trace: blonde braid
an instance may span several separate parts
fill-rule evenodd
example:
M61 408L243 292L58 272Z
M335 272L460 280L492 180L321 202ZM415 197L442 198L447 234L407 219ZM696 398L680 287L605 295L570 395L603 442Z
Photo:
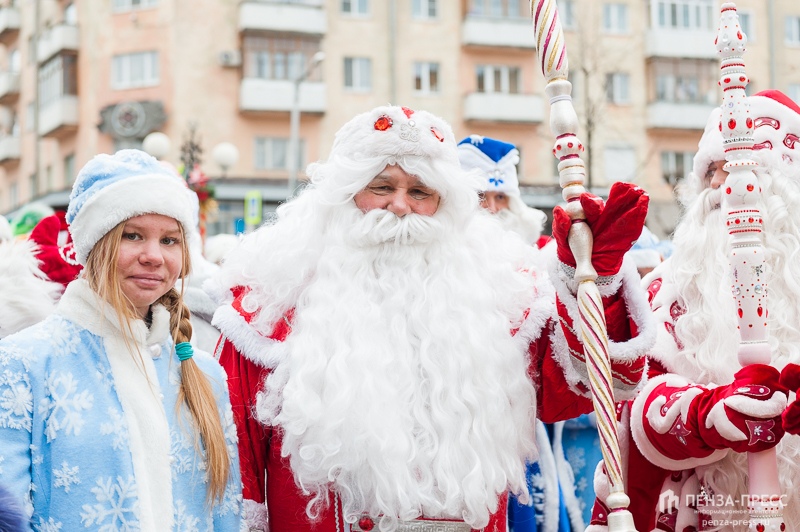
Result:
M230 475L230 459L214 394L208 379L191 357L181 363L181 385L178 395L178 404L185 402L198 429L206 450L206 468L209 479L207 494L207 501L212 504L216 501L221 501ZM172 289L158 300L170 313L170 326L175 344L190 341L192 333L189 310L184 303L181 294Z

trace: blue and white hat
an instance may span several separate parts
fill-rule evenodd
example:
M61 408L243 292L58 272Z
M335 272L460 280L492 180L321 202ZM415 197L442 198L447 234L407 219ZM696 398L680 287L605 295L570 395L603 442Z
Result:
M511 195L519 196L519 187L516 166L519 162L519 153L513 144L508 143L487 137L476 135L471 135L458 143L458 154L461 166L465 170L480 170L485 180L483 191L488 192L504 192Z
M192 207L185 182L173 171L143 151L130 149L118 151L113 155L101 154L94 157L81 169L74 183L66 216L73 239L77 260L84 265L92 248L103 236L120 223L133 217L145 214L160 214L176 219L188 231L192 226Z

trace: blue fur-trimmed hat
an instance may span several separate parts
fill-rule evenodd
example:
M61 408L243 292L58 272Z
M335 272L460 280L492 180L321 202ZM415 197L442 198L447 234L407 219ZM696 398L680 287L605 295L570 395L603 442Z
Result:
M94 157L81 169L74 183L66 216L66 220L70 227L77 260L85 266L90 251L101 238L118 224L133 217L145 214L160 214L176 219L188 231L192 226L192 207L185 183L178 175L153 157L140 150L119 150L113 155L101 154Z
M503 192L513 195L519 195L519 186L516 166L519 162L519 152L513 144L478 135L471 135L458 143L458 154L461 166L465 170L479 169L485 180L483 191L488 192Z

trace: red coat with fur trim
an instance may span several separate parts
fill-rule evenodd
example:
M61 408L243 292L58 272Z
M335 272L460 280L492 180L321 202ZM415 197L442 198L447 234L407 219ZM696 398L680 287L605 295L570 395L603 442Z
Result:
M287 460L281 457L281 432L279 428L262 425L254 416L256 397L275 362L275 353L265 357L265 350L281 350L282 342L290 335L294 311L290 311L274 328L270 335L262 335L249 325L253 315L242 308L242 299L249 289L237 286L232 291L232 301L218 310L213 323L224 333L216 350L221 363L227 372L232 405L238 432L243 489L248 522L253 530L269 530L273 532L339 532L345 524L339 507L326 509L317 521L311 522L305 513L307 501L297 486ZM557 284L558 295L556 299L557 315L537 316L544 325L529 346L530 361L529 374L536 383L539 420L550 422L572 418L591 411L583 352L573 324L577 317L577 307L566 286ZM629 397L639 385L645 371L644 352L650 347L652 332L644 298L636 294L638 275L630 264L605 291L603 300L612 348L612 370L617 391ZM500 508L484 531L505 532L505 501L501 501Z

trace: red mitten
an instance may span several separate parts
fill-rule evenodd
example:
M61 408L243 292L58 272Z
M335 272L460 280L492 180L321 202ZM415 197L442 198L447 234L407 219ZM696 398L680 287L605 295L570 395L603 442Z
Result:
M62 230L66 230L66 225L57 214L43 218L35 227L28 238L38 245L37 258L40 262L40 268L48 277L52 281L57 282L65 286L77 278L83 268L75 258L71 236L67 232L66 241L59 246L59 234Z
M782 415L782 420L784 429L787 433L794 434L800 434L800 398L796 397L794 401L786 408ZM780 383L790 390L796 391L796 396L800 396L800 366L796 364L789 364L781 371Z
M703 440L709 446L716 449L729 448L737 452L757 452L769 449L777 445L784 433L781 416L786 406L788 389L780 383L780 373L773 367L761 364L753 364L745 367L735 374L735 380L731 384L704 391L691 403L687 426L691 430L690 423L694 424Z
M615 275L620 269L624 255L640 236L647 213L649 197L641 187L628 183L617 182L611 188L607 202L589 193L585 193L580 196L580 201L584 211L586 222L592 230L594 241L592 251L592 263L599 276ZM553 235L557 242L557 255L560 261L575 268L576 263L568 244L568 235L572 222L562 207L556 206L553 212Z

